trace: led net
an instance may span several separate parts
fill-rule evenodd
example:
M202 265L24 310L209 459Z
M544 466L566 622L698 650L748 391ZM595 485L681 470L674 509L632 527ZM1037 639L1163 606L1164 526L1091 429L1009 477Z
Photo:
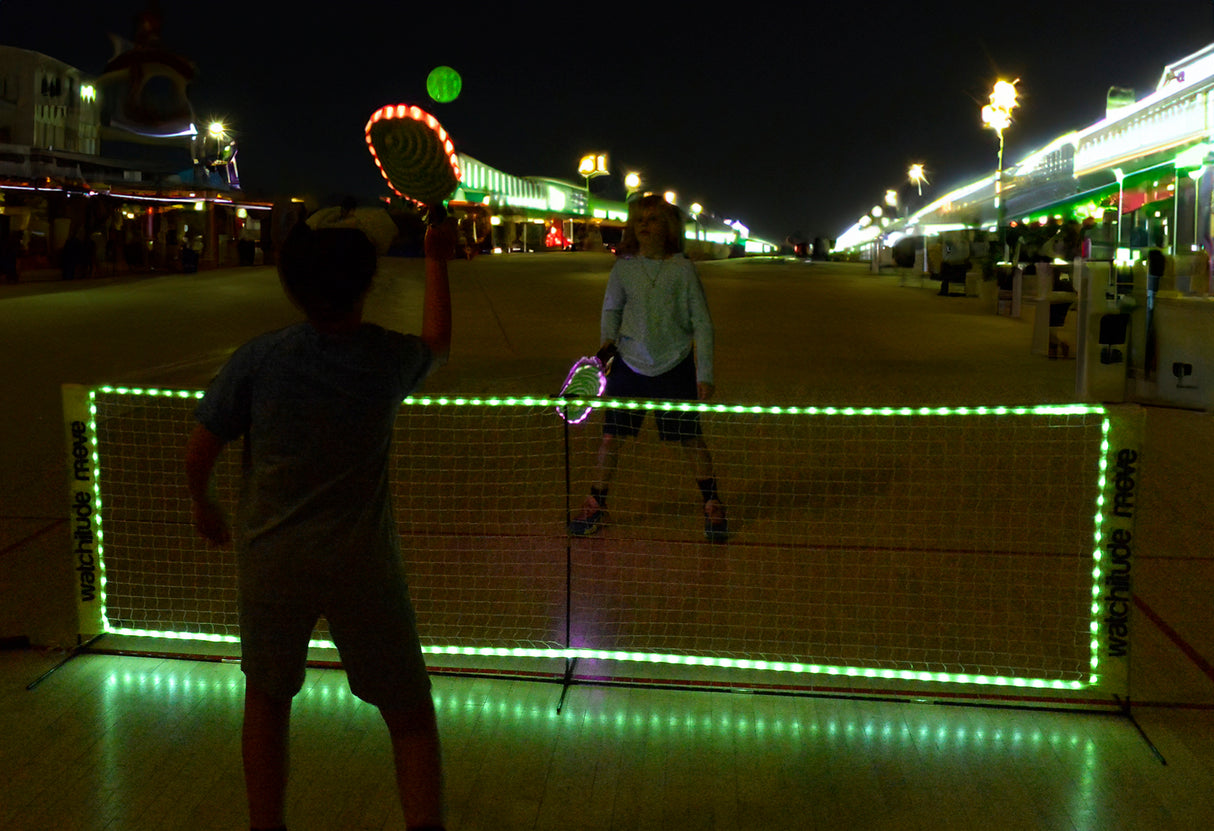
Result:
M705 438L713 455L722 499L728 507L731 539L725 546L704 541L701 497L687 462L650 427L621 451L619 472L608 497L609 522L595 538L574 540L573 642L574 646L730 657L848 667L1085 680L1090 672L1093 525L1097 501L1102 419L1099 415L777 414L704 413ZM589 431L577 453L578 474L586 483L598 431Z
M549 407L474 407L413 405L404 407L397 421L392 458L394 505L413 598L426 643L478 647L555 647L563 643L566 587L563 527L565 482L562 426ZM210 547L193 532L183 468L184 441L194 423L195 396L103 392L96 395L100 498L104 547L106 623L116 631L237 637L235 557L231 550ZM219 497L233 511L238 498L240 449L234 445L222 455L214 477ZM322 642L328 637L323 620L315 636Z
M608 523L594 536L570 539L565 530L569 510L577 511L592 481L602 415L567 429L546 400L470 401L407 400L398 421L393 463L396 513L423 640L431 649L565 649L790 662L815 666L1022 677L1080 684L1092 673L1093 565L1105 417L1097 407L994 410L801 410L729 407L705 409L700 416L730 520L730 540L722 545L705 540L701 496L679 447L658 441L650 414L640 436L624 444L610 493ZM105 625L109 631L236 636L234 555L208 547L193 534L182 468L183 444L193 422L194 394L142 394L110 390L95 393L105 576ZM240 453L229 449L216 473L221 499L235 505Z

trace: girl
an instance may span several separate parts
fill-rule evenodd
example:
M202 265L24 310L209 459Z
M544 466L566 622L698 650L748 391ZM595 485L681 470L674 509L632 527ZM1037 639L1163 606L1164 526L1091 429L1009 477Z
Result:
M602 309L600 358L615 357L606 387L607 397L705 401L713 396L713 328L700 278L694 264L683 255L683 223L677 208L655 194L632 202L617 261L610 274ZM694 474L703 502L705 536L712 542L723 542L727 534L726 512L718 494L711 455L704 441L697 412L654 412L660 440L678 443ZM569 532L580 537L596 533L604 522L609 488L617 466L620 441L638 435L645 411L608 409L597 457L597 480L578 514L569 523Z

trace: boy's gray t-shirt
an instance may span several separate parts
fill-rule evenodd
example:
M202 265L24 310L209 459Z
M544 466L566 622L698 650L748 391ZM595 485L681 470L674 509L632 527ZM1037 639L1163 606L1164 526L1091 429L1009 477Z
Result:
M399 544L389 498L388 461L394 422L402 400L422 382L434 361L430 349L418 338L366 323L350 335L325 335L305 322L257 337L239 348L211 384L194 414L201 424L225 442L244 436L242 492L234 529L241 571L242 591L277 593L302 582L313 585L319 580L384 579L399 567Z

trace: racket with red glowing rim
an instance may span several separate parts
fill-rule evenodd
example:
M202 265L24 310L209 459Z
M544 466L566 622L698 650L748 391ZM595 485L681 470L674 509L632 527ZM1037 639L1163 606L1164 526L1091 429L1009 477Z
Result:
M416 106L404 104L383 106L373 113L365 127L365 137L371 156L394 193L426 206L440 204L453 193L461 178L460 165L451 139L435 117Z

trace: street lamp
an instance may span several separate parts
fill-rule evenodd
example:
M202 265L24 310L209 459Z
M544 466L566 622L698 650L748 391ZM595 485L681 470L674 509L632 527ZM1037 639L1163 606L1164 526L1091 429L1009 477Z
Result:
M641 178L639 172L632 171L625 175L624 182L629 197L638 190L639 190L641 185Z
M590 153L582 157L579 162L578 171L586 179L586 192L588 202L590 195L590 180L594 177L607 174L606 158L605 154Z
M897 191L893 189L887 189L884 198L885 205L889 207L893 216L898 217L898 207L899 199Z
M917 186L917 195L922 196L922 184L927 182L924 165L920 163L913 163L908 170L908 177L911 182Z
M1011 112L1018 105L1016 87L1018 80L1011 82L997 81L989 97L990 103L982 107L981 116L983 124L994 130L999 140L997 171L995 183L996 226L998 230L1000 244L1004 245L1004 208L1002 200L1002 189L1004 142L1003 132L1011 124Z
M222 154L222 142L226 135L226 125L221 121L212 121L208 127L208 134L216 140L216 154L217 160Z

